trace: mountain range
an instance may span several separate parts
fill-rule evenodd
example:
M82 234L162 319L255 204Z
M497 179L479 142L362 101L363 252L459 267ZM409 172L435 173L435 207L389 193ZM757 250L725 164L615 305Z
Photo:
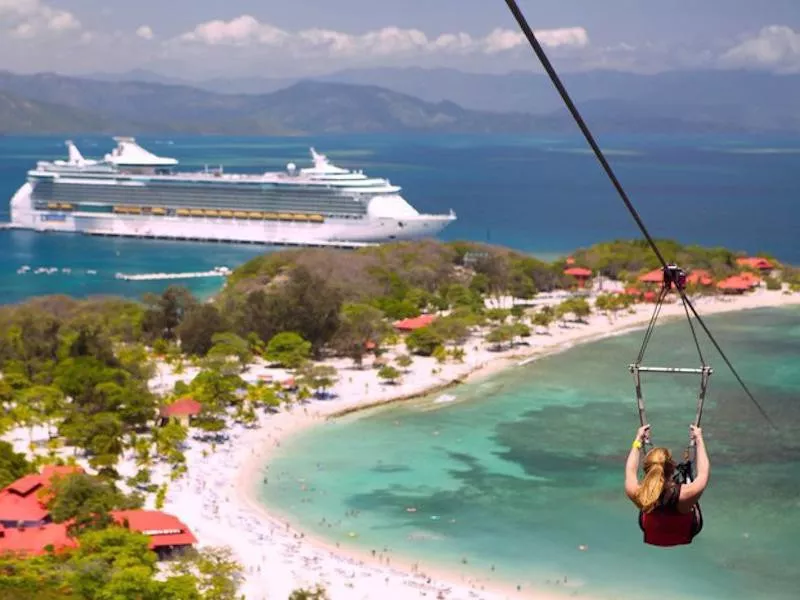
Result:
M383 69L348 70L308 80L277 78L219 78L193 82L142 70L116 74L97 73L78 78L49 73L23 75L0 71L0 133L175 133L241 135L281 135L346 132L536 133L571 132L576 130L549 81L542 74L515 72L501 75L466 73L450 69ZM565 74L565 83L593 129L599 132L800 132L800 75L780 75L743 71L668 72L654 76L607 71Z

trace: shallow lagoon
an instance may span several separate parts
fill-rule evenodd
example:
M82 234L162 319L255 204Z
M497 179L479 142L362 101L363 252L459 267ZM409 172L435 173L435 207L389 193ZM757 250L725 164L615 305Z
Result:
M496 578L510 584L601 598L631 597L644 589L660 589L659 598L794 598L800 583L800 445L800 372L796 367L800 338L800 309L779 309L712 317L708 322L772 418L780 425L780 435L774 433L750 404L714 353L707 352L716 369L703 422L712 461L712 483L703 501L707 529L690 548L666 550L643 546L634 509L622 492L622 464L637 422L630 378L625 367L638 349L641 334L621 335L577 348L457 389L455 402L442 404L430 399L390 407L335 422L301 434L284 445L270 466L269 484L262 489L262 500L309 533L363 550L388 548L395 554L429 565ZM696 380L652 375L645 385L655 440L677 449L685 444L687 427L694 414ZM650 364L693 366L697 360L684 322L659 327L648 354Z

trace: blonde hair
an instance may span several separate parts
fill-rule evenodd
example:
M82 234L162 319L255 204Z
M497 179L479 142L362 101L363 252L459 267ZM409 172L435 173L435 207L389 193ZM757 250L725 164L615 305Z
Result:
M644 465L645 476L634 497L634 502L644 513L651 513L658 503L665 486L668 477L671 477L674 470L674 465L669 448L657 447L649 451L645 458Z

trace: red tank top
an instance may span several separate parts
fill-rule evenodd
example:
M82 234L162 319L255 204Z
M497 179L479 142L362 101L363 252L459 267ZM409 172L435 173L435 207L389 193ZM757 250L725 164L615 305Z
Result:
M696 514L694 509L689 513L681 513L676 509L680 493L680 484L675 484L665 489L659 501L659 505L650 513L640 513L640 526L644 533L644 542L656 546L667 547L690 544L696 532Z

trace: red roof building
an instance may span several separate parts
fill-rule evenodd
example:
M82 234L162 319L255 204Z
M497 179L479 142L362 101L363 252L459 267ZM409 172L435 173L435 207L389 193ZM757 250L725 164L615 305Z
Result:
M400 331L412 331L431 325L436 319L436 315L430 314L424 314L417 317L404 319L394 322L394 327Z
M635 287L628 287L624 289L624 294L635 298L639 298L642 296L643 292L637 288Z
M638 281L645 283L663 283L664 277L663 269L659 268L642 275L638 276Z
M713 278L709 272L701 269L694 270L688 275L686 280L688 284L693 285L710 286L713 282Z
M160 511L142 510L124 510L120 511L114 511L110 514L118 524L131 530L141 533L150 537L149 548L162 555L176 549L184 548L196 544L197 540L185 524L176 517Z
M202 410L202 405L198 402L188 397L186 398L182 398L168 405L162 406L159 410L160 416L164 418L175 417L187 417L196 416L200 414Z
M83 471L79 466L59 466L49 465L44 467L41 474L29 474L11 483L0 491L0 526L11 527L16 527L20 524L24 527L40 525L47 520L49 513L45 506L51 480L55 477Z
M751 287L757 287L761 282L761 278L754 274L750 272L743 272L738 275L740 279L749 283Z
M581 267L571 267L564 270L564 274L575 278L577 280L579 288L584 288L587 280L592 276L592 271L589 269Z
M770 271L775 267L768 259L761 257L741 257L736 259L737 265L753 268L762 271Z
M51 548L55 553L78 546L77 541L68 535L66 524L58 524L50 523L24 528L6 528L0 527L0 554L9 552L17 554L34 555L43 555Z
M53 477L84 471L78 466L50 466L44 468L42 473L24 476L0 491L0 553L9 552L31 555L42 555L51 548L56 552L69 548L77 548L78 542L68 535L67 524L48 523L49 513L41 500L42 494L47 494ZM172 551L196 544L197 540L187 526L176 517L159 511L137 510L112 511L111 515L119 525L149 536L149 547L163 558Z
M720 281L717 285L718 288L725 293L736 293L740 294L750 290L753 287L751 281L738 276L732 276Z
M202 404L191 398L186 397L178 400L170 404L160 407L159 412L161 426L166 425L170 419L176 419L185 427L189 426L192 417L195 417L202 412Z

